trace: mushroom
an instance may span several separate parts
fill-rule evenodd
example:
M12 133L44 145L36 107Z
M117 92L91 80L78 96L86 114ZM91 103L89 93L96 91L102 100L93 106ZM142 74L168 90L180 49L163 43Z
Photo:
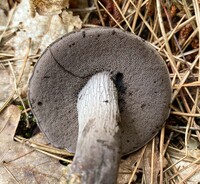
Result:
M156 135L163 125L169 114L169 107L171 95L171 86L168 71L165 63L153 47L147 42L135 35L116 28L94 28L92 29L83 29L79 31L68 34L57 40L47 48L39 59L36 65L32 76L29 83L29 101L39 127L53 145L60 148L64 148L75 154L75 156L67 178L71 181L73 178L76 182L85 183L115 183L116 181L120 156L128 154L137 150L147 143Z

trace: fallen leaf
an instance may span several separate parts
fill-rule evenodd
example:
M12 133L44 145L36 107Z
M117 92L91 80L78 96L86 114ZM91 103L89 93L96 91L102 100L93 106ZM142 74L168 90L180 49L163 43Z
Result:
M3 35L4 31L5 31L8 20L8 13L9 7L7 1L8 0L1 0L0 3L0 49L3 50L2 48L3 42L2 44Z
M22 184L49 183L59 183L61 177L62 177L65 166L61 165L58 160L52 158L48 156L38 152L31 148L23 144L13 141L13 137L19 121L21 113L17 106L11 105L0 115L0 148L1 146L0 153L0 183L11 183L13 184L18 183ZM38 139L41 141L42 135L43 134L39 134ZM36 142L37 138L34 138ZM44 138L42 142L45 142Z
M21 112L20 111L16 106L10 105L12 106L7 107L0 115L0 148L1 146L0 153L0 158L1 162L6 162L6 159L11 159L13 155L13 147L15 144L15 142L13 140L14 135L19 121ZM21 152L17 153L20 154Z
M160 173L160 162L159 158L160 156L158 148L159 139L155 138L156 139L153 162L153 168L152 167L151 163L152 151L152 141L147 144L144 154L137 171L134 177L133 182L136 182L137 178L138 171L143 172L145 179L146 183L151 183L151 170L153 169L153 182L152 183L159 183L157 182L159 171ZM117 183L120 184L125 184L129 182L131 175L135 167L137 162L141 156L143 149L141 149L129 155L128 158L127 158L121 162L119 169L119 173ZM164 157L163 163L163 167L166 167L167 163L167 161Z
M179 158L185 157L186 155L186 150L187 152L187 157L185 159L186 161L191 162L195 160L195 159L199 159L200 157L200 148L199 150L200 145L199 141L197 139L192 138L188 139L187 146L187 150L185 146L183 149L179 150L175 150L170 147L168 147L168 150L167 150L171 156L178 159Z
M4 9L0 8L0 18L1 16L0 21L0 26L4 26L8 23L7 22L8 17L7 17L5 12ZM7 27L1 27L5 29ZM4 31L2 30L4 29L0 30L0 31Z
M199 146L200 144L198 140L194 138L190 137L190 139L188 139L188 143L187 151L185 146L181 151L176 151L170 150L168 147L168 150L172 159L173 163L178 163L175 165L179 172L180 171L179 177L180 176L182 180L181 183L184 183L182 182L183 180L189 184L198 184L198 183L200 180L200 167L199 163L200 155L200 151ZM185 159L180 162L180 158L182 158L186 156L186 150L187 152L187 156ZM191 164L191 163L193 163L195 164ZM196 163L194 163L195 161Z
M12 74L8 69L1 69L0 67L0 109L1 109L9 97L10 97L14 90L14 82Z
M61 13L61 10L65 8L68 8L69 4L68 0L50 0L52 1L46 0L30 0L30 3L31 7L30 7L32 11L32 15L33 17L35 16L34 12L35 10L38 14L43 15L53 15Z
M14 54L15 58L19 58L13 64L13 69L16 74L16 79L20 75L23 67L24 69L21 81L18 87L19 93L26 97L28 79L29 79L33 69L32 63L33 59L28 58L28 59L24 68L23 63L25 57L27 53L27 50L29 46L29 38L31 38L31 43L30 50L28 55L36 56L43 51L54 41L58 38L67 33L74 30L74 28L81 28L82 22L78 16L74 16L69 12L63 12L62 15L63 20L59 15L51 16L42 16L36 15L34 19L30 15L30 6L28 0L21 0L21 1L16 8L11 22L10 27L18 28L16 35L5 44L12 46L14 50Z
M158 149L159 140L156 136L155 141L155 148L153 153L152 147L153 141L152 141L148 143L144 154L143 161L143 169L146 182L147 183L158 183L158 175L160 171L160 153ZM163 167L165 168L167 165L167 161L164 157L163 159ZM152 152L153 154L153 161L152 160ZM151 176L151 172L153 175L153 177L152 177ZM152 181L151 182L151 178L154 180ZM153 167L152 164L152 162L153 163ZM152 172L153 170L153 173Z
M121 162L119 168L119 172L117 180L117 184L127 184L129 181L132 173L134 169L136 164L140 157L142 153L142 149L139 150L129 155L125 160L121 160ZM135 182L137 178L137 172L134 177L133 182ZM141 169L142 167L141 163L138 168Z
M181 175L182 181L180 181L180 183L184 183L183 182L183 180L185 180L184 182L188 182L186 183L189 184L199 184L200 178L200 167L199 163L197 164L189 165L192 163L182 160L181 163L179 159L172 158L172 161L175 163L177 163L176 166L180 172L180 169L181 171L179 175L180 177ZM189 166L187 169L183 169L188 166ZM181 170L182 168L183 170Z
M5 11L9 11L9 7L8 0L1 0L0 3L0 9L4 10ZM4 11L4 13L5 13L5 12ZM2 20L1 19L1 21L2 21Z
M81 29L82 23L82 22L78 16L73 16L72 12L63 11L61 14L61 17L63 25L66 31L69 32L73 31L76 28Z
M28 1L26 0L22 0L20 4L17 6L11 22L11 27L19 27L19 31L18 31L16 36L8 43L12 45L15 51L15 57L24 59L22 58L26 55L25 51L27 48L28 44L27 40L31 37L32 42L30 54L35 54L39 52L37 51L42 51L51 43L57 38L66 33L65 29L61 23L59 16L42 16L36 15L36 17L31 19L30 14L30 6ZM43 37L48 37L48 41L46 38L43 42Z
M199 146L200 148L200 143L197 139L190 137L190 139L188 141L188 145L187 152L188 150L188 155L197 159L200 158L200 151ZM183 151L187 150L185 149L187 148L183 148Z
M19 58L23 58L26 55L25 50L26 50L28 43L27 41L30 37L32 40L31 50L30 54L35 54L39 52L37 51L43 51L50 44L56 39L60 37L69 31L73 31L70 29L65 30L65 27L69 27L72 25L73 28L81 28L82 23L79 17L77 16L73 16L72 13L64 13L64 19L67 20L67 16L69 16L70 21L66 21L62 22L62 20L59 15L51 16L42 16L36 15L35 18L31 18L30 15L30 6L27 0L21 0L21 2L17 7L13 16L12 21L10 26L13 27L19 27L19 31L18 31L16 36L11 40L9 44L11 44L13 47L15 51L15 56ZM62 24L64 23L65 25Z

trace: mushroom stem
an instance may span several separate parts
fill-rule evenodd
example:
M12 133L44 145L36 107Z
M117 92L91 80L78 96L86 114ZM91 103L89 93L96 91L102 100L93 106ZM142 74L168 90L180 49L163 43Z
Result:
M97 74L92 77L80 92L78 96L78 101L77 105L78 113L79 130L78 139L75 156L69 172L67 178L69 184L71 180L74 183L85 183L89 184L104 183L110 183L108 184L116 183L118 169L120 156L120 132L118 122L119 124L120 118L117 96L117 91L113 82L108 72L103 72Z

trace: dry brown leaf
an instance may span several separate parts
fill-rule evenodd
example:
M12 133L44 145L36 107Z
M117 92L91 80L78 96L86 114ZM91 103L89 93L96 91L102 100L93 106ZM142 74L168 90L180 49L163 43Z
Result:
M14 90L14 83L12 73L7 69L1 69L0 67L0 109L1 109L9 97L10 97Z
M180 158L187 156L185 160L188 161L192 161L196 159L199 159L200 157L200 148L199 150L200 145L199 141L193 138L189 138L191 139L188 139L187 146L187 150L186 148L185 146L183 149L179 150L175 150L170 147L168 149L169 154L170 152L171 157L178 158L176 159ZM186 155L186 150L187 152L187 153Z
M129 182L132 172L133 171L135 166L141 155L142 151L142 149L138 150L138 151L131 154L126 159L121 161L119 168L119 172L117 182L119 184L125 184ZM137 173L134 177L133 181L136 181L137 177ZM139 166L139 169L143 168L142 167L141 163Z
M63 11L61 14L61 20L64 27L67 32L71 32L72 31L76 28L81 29L82 22L78 16L73 16L72 12Z
M9 7L7 1L8 0L1 0L0 3L0 46L1 44L1 39L2 35L1 35L6 28L7 20L8 22L8 17L7 13L9 9Z
M191 138L188 140L188 146L187 148L188 156L192 157L197 159L200 158L200 151L199 146L200 148L200 143L197 139ZM185 147L181 150L184 152L186 152L186 147Z
M29 54L35 54L39 52L37 51L42 51L57 38L60 37L69 31L73 31L74 28L81 28L82 23L79 17L75 16L73 17L72 13L64 13L64 19L67 19L66 15L70 21L64 21L65 25L64 26L62 20L59 15L51 16L42 16L36 15L36 17L31 19L30 14L30 6L27 0L21 0L21 2L17 7L15 12L10 26L13 27L19 27L19 30L15 38L9 43L14 47L15 51L15 56L19 58L20 57L24 57L25 55L25 51L27 47L28 43L27 41L30 37L32 40L31 53ZM68 27L73 27L69 30Z
M13 141L13 137L19 121L21 113L17 106L11 105L0 115L0 148L1 146L0 153L0 183L11 183L13 184L18 183L22 184L39 183L59 183L61 177L63 172L62 172L65 167L61 165L58 161L34 150L24 145ZM38 137L41 143L41 133ZM34 138L35 142L38 138Z
M146 183L158 183L158 175L160 171L160 154L158 148L159 141L156 137L155 140L155 147L153 159L153 167L151 163L152 163L152 142L154 141L152 141L148 143L144 154L143 161L143 169L145 177ZM167 161L164 157L163 163L163 167L166 167L167 163ZM151 172L153 168L153 181L151 181Z
M7 0L1 0L0 3L0 9L4 10L5 11L9 11L9 5Z
M1 16L0 21L0 26L1 26L3 27L1 28L6 28L2 26L5 26L7 23L7 21L8 17L6 15L4 10L0 8L0 18ZM3 29L1 29L0 31L3 31Z
M65 8L68 8L69 4L68 0L29 0L30 2L30 7L33 18L35 15L35 10L38 14L43 15L53 15L61 13L61 10Z
M51 16L42 16L36 15L34 19L30 15L30 8L28 0L21 0L21 3L17 7L14 13L10 27L18 27L19 29L16 36L15 36L6 44L12 46L15 52L15 57L20 59L14 62L13 69L16 73L16 78L19 76L24 64L23 62L24 58L27 53L27 48L30 46L28 41L31 37L31 47L29 55L36 55L42 51L54 41L66 33L73 31L74 28L81 28L82 22L78 16L73 16L72 13L63 12L62 15L63 20L59 15ZM26 66L24 69L22 79L19 86L19 94L26 94L27 88L27 82L29 77L32 72L33 67L31 65L32 59L30 59L26 62Z
M31 18L30 15L30 7L28 1L24 0L22 0L20 4L17 7L12 19L11 25L9 26L14 27L18 27L20 28L17 34L10 42L10 43L13 47L15 51L15 56L19 58L23 58L25 55L25 50L27 49L28 43L27 41L30 37L32 40L31 53L29 54L34 54L38 52L39 49L43 50L53 41L57 38L62 35L66 32L60 22L58 16L49 16L49 17L37 15L35 18ZM48 37L48 41L47 39L45 39L43 44L43 41L44 37Z
M120 165L118 178L117 183L120 184L125 184L129 182L130 178L136 164L142 153L142 149L140 149L140 150L136 152L131 154L126 160L122 161ZM147 183L151 183L151 171L152 167L151 163L152 153L152 141L148 143L144 153L143 158L138 168L139 169L140 169L142 173L142 169L144 174L146 182ZM160 162L159 158L160 152L159 154L158 145L159 141L160 140L156 139L154 155L153 166L153 183L155 183L156 184L157 182L158 175L160 171ZM167 163L167 161L164 157L163 163L163 167L166 167ZM136 181L137 177L137 172L136 174L134 177L133 181Z
M117 184L127 184L129 181L132 173L129 171L127 173L127 169L120 169L120 171L118 175ZM134 183L136 181L137 177L137 175L135 175L133 181Z
M188 168L184 170L183 169L180 173L180 175L183 181L187 176L187 178L185 184L187 181L187 184L199 184L200 178L200 167L199 163L197 164L195 164L191 165L191 163L183 160L180 162L179 163L179 159L172 158L172 161L175 163L177 163L176 166L178 169L179 170L180 170L188 166ZM183 183L182 181L181 183ZM197 172L194 172L195 171Z

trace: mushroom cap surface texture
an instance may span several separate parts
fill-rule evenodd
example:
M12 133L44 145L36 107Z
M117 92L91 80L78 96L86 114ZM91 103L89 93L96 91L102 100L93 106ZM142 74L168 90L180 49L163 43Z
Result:
M169 114L169 107L171 95L171 85L167 68L164 61L150 44L134 34L126 32L116 28L93 28L91 29L83 29L77 32L73 32L58 39L45 50L39 59L34 69L34 71L29 83L29 101L33 112L37 120L38 125L52 144L57 147L66 149L70 152L75 153L78 133L78 121L77 102L78 94L91 76L99 72L105 71L109 71L118 91L118 100L121 118L120 124L122 135L121 149L123 156L140 148L154 137L164 124Z

